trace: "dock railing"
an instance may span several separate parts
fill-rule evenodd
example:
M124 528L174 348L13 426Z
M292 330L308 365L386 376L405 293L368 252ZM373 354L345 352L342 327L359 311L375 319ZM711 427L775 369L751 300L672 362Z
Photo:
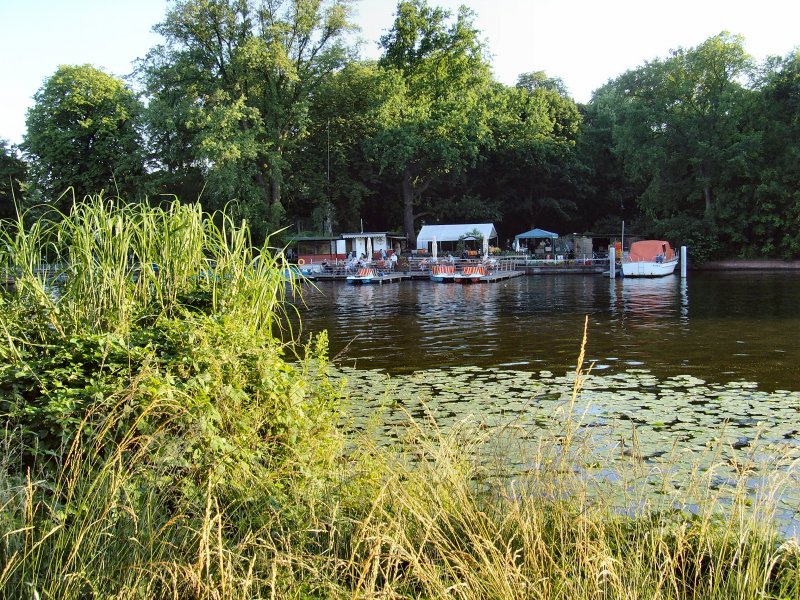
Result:
M588 255L571 256L569 255L557 255L542 257L527 255L519 255L514 258L514 265L520 268L537 267L545 268L550 267L589 268L608 267L608 256Z
M484 265L489 272L531 271L531 269L554 270L567 269L573 272L580 272L584 270L595 272L608 267L608 257L584 255L575 257L566 255L557 255L541 258L534 255L507 255L473 258L454 258L438 256L435 260L430 256L413 255L401 258L400 263L393 263L389 260L383 261L330 260L321 265L323 276L333 278L344 277L357 273L360 268L367 267L386 273L403 272L418 276L430 275L432 265L454 265L458 272L465 266Z

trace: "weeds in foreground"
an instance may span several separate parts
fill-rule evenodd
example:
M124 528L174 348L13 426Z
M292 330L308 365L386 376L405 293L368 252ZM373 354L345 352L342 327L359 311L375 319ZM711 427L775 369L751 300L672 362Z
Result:
M268 483L242 477L240 494L225 493L209 477L199 494L180 495L171 490L177 465L159 459L172 442L165 427L143 433L135 422L122 436L112 435L114 414L92 444L74 444L56 478L38 481L33 475L14 481L6 464L1 485L3 520L1 590L4 597L77 598L502 598L800 598L800 548L795 541L781 539L770 516L781 485L792 485L789 469L775 474L773 492L754 499L748 492L746 472L725 503L703 473L694 473L684 488L695 494L705 485L704 501L691 512L676 504L640 498L623 478L623 496L637 511L620 513L619 493L611 493L613 484L588 477L580 462L588 449L582 430L567 410L563 431L539 443L524 474L487 473L486 465L476 458L488 435L464 425L443 433L432 423L413 423L407 438L392 449L380 448L365 440L330 464L325 476L308 476L303 456L283 463L280 493ZM160 398L149 410L175 414ZM9 431L6 457L12 456L13 437ZM141 393L134 384L126 393Z

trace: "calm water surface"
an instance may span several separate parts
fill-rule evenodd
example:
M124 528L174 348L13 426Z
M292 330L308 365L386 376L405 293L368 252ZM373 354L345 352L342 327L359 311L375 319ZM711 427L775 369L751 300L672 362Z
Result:
M459 285L418 281L379 286L349 286L339 282L320 282L317 289L305 288L306 306L301 311L305 333L328 329L332 356L338 355L343 364L363 369L380 369L397 375L437 367L475 366L535 371L548 370L559 375L574 369L586 314L589 318L588 359L595 362L595 372L611 373L633 368L647 369L660 378L688 374L710 382L749 381L764 390L800 390L800 275L777 273L691 273L686 281L679 278L610 280L599 275L550 275L522 277L495 284Z

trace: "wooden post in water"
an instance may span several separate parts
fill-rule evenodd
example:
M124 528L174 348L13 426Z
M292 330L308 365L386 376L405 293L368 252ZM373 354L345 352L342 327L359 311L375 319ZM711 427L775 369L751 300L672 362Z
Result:
M615 276L615 261L616 251L615 247L609 245L609 278L614 280Z
M681 278L687 278L687 246L683 245L685 246L681 246L680 260Z

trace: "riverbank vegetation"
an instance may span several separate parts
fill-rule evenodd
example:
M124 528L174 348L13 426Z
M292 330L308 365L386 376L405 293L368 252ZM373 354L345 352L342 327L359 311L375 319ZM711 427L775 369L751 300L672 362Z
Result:
M688 244L693 260L731 256L797 258L800 254L797 226L799 184L797 99L800 94L800 57L795 50L757 65L746 52L743 38L725 31L689 48L679 48L610 78L586 104L576 104L557 75L533 70L520 74L516 86L501 85L491 74L490 52L467 9L452 14L423 0L401 0L392 28L380 39L381 55L377 61L362 60L352 42L352 0L278 2L215 0L187 0L171 5L156 30L164 40L139 61L130 87L90 65L60 67L37 92L21 151L0 143L0 214L13 215L12 196L28 206L50 201L66 211L73 201L101 191L153 201L166 193L199 200L211 212L236 199L236 213L249 219L257 241L286 225L293 232L402 230L412 245L422 222L496 222L502 244L533 226L559 232L591 232L607 236L618 232L623 219L630 234L666 238L677 245Z
M800 598L800 546L780 535L775 514L783 488L796 485L794 464L774 469L754 493L747 453L737 467L738 475L720 486L713 467L686 474L676 492L645 491L636 485L637 473L649 467L631 451L621 462L593 466L592 437L575 408L586 373L580 353L572 395L560 408L561 428L540 438L512 468L497 445L498 433L463 423L441 431L432 421L411 418L403 436L388 444L349 428L342 387L328 368L324 333L300 343L300 331L286 332L289 293L279 252L251 249L249 231L223 213L211 215L177 201L163 208L121 204L95 196L65 218L11 223L2 231L1 264L14 283L0 289L0 411L3 451L0 467L0 597L7 598L617 598ZM44 255L56 271L38 269Z

